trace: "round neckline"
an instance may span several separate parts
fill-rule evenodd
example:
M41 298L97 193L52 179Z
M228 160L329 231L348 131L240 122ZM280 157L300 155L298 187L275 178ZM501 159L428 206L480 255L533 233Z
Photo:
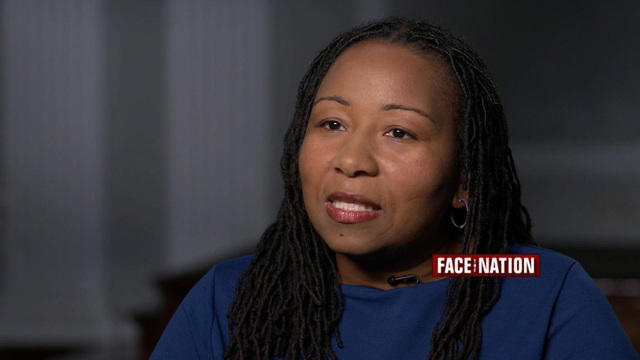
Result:
M451 278L450 277L439 280L421 283L412 286L389 289L380 289L372 286L366 285L362 285L340 284L341 289L343 294L351 295L364 293L375 294L395 294L403 292L407 292L418 291L418 289L431 289L448 285Z
M350 295L365 294L380 294L378 295L395 294L403 292L419 291L416 289L431 289L445 286L449 284L451 277L449 277L439 280L421 283L412 286L390 289L381 289L367 285L362 285L340 284L341 289L343 294ZM526 245L515 243L508 247L507 253L520 253Z

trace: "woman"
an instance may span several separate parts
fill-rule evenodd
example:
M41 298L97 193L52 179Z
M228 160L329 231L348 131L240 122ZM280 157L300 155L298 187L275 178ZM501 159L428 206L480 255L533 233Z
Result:
M529 215L520 202L520 188L509 146L505 116L493 83L483 62L468 46L441 29L423 22L392 18L359 27L336 37L316 58L300 84L294 117L286 135L281 167L286 191L276 222L264 232L255 255L226 261L215 266L191 291L174 315L151 358L254 359L286 358L335 359L446 359L635 358L635 353L605 299L580 265L570 258L532 245ZM541 276L536 278L433 278L430 259L434 253L510 253L540 253Z

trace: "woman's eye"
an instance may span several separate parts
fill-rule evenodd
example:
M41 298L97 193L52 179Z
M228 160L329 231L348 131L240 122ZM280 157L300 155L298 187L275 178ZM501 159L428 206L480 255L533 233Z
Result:
M407 132L403 130L398 128L394 128L387 132L385 135L390 136L397 139L409 139L413 138L413 136Z
M329 120L322 122L320 125L330 130L337 131L343 129L343 127L341 123L337 121L333 120Z

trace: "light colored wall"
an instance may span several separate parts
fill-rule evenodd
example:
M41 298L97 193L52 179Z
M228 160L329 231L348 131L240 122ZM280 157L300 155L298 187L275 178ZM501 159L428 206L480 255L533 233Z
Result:
M268 158L273 124L270 115L269 83L272 77L269 72L270 58L269 43L270 9L267 2L255 1L197 1L169 1L167 5L166 36L168 137L167 141L169 225L166 265L168 270L175 271L217 258L237 253L241 249L253 249L261 234L269 223L274 221L279 203L272 202L269 195L277 185L272 181L280 163Z
M10 0L2 2L2 85L3 103L1 136L3 173L3 206L0 297L0 343L14 342L95 341L108 336L109 322L106 300L102 213L103 198L101 173L102 159L101 125L103 120L104 20L101 1L44 2Z

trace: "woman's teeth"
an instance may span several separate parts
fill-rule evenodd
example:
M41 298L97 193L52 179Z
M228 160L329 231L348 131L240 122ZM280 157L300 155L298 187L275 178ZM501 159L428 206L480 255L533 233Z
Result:
M371 207L365 205L359 204L351 203L340 201L335 201L331 204L336 208L347 211L373 211L375 210Z

